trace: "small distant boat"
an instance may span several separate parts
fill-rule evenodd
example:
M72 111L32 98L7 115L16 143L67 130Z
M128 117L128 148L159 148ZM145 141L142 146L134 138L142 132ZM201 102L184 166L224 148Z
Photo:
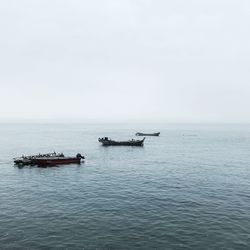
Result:
M98 141L104 146L143 146L143 145L145 138L144 138L141 140L136 140L132 139L127 141L115 141L107 137L103 137L105 138L99 138Z
M19 158L14 158L14 163L17 165L37 165L41 166L50 165L68 164L75 163L80 163L82 159L86 159L82 155L78 153L75 157L65 157L63 153L59 154L57 154L54 152L55 153L43 154L36 155L17 157Z
M159 136L160 134L160 132L154 133L142 133L138 132L134 135L139 136Z

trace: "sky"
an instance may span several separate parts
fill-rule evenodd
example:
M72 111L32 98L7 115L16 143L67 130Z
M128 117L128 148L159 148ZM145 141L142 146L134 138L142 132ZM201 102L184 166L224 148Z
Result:
M244 0L104 0L0 0L0 121L16 121L37 120L103 122L119 121L124 122L216 123L250 123L250 1Z

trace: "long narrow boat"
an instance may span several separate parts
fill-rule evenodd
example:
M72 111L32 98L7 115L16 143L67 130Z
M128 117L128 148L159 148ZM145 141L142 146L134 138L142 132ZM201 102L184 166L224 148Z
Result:
M142 133L138 132L137 131L136 136L159 136L160 134L160 132L154 133Z
M78 154L74 157L67 157L63 156L47 157L37 158L36 160L36 164L39 166L59 165L64 164L71 164L73 163L80 164L82 159L86 159L80 154Z
M14 163L17 165L37 165L41 166L50 165L55 165L64 164L77 163L79 164L83 158L85 157L78 153L75 157L65 157L63 153L59 154L53 153L49 153L51 154L43 154L27 156L17 157L19 158L14 158Z
M105 137L103 138L99 138L98 141L104 146L143 146L143 145L145 138L144 138L141 140L136 140L132 139L127 141L115 141L111 139L107 138L109 137Z

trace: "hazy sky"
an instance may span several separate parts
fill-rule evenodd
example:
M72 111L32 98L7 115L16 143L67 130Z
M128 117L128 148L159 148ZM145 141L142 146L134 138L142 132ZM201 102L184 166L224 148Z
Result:
M25 120L39 119L95 121L129 121L200 122L250 122L250 0L244 0L130 0L17 0L0 0L0 120L18 119Z

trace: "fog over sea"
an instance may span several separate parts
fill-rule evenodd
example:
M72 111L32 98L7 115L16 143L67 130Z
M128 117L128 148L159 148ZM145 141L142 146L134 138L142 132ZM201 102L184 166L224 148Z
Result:
M250 243L250 125L183 125L157 124L153 125L85 124L0 124L0 131L0 249L151 249L198 249L249 249ZM75 155L79 152L87 158L82 165L75 164L44 168L26 166L22 168L14 166L12 158L17 156L41 153L62 152L66 155ZM144 147L103 147L97 142L98 137L108 136L118 140L136 138L134 133L139 132L161 132L160 137L147 137Z

